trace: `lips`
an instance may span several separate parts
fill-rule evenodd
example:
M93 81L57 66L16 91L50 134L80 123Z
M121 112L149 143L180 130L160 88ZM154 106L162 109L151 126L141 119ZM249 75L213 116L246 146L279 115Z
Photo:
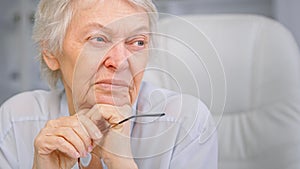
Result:
M108 89L115 88L131 88L131 87L130 83L127 82L123 80L107 79L103 79L105 80L100 80L95 83L94 84L94 85L99 86L101 86L101 88L110 88Z
M95 100L96 103L108 104L115 105L122 105L130 103L130 89L131 87L129 83L123 80L119 80L107 79L105 80L100 80L95 83L94 84L94 89L93 96Z

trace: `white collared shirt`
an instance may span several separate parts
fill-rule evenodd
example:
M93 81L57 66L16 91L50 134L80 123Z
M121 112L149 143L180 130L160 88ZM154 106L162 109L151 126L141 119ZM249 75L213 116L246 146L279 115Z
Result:
M135 158L135 161L140 169L181 169L185 168L194 169L217 169L217 135L213 121L209 112L205 105L200 101L194 97L186 95L182 95L171 91L155 87L147 83L143 83L137 100L133 107L134 112L138 114L153 113L157 113L164 112L166 115L162 117L138 118L132 121L131 139L132 151ZM69 115L67 105L66 97L63 91L38 91L25 92L15 96L7 101L1 106L0 111L0 168L8 169L11 168L15 169L18 168L26 169L32 168L34 153L34 139L39 132L48 120ZM73 168L77 168L76 164Z

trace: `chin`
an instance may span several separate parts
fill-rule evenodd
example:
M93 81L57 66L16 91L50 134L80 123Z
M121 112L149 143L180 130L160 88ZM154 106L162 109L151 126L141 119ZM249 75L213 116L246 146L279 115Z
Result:
M123 96L125 97L115 97L103 95L99 96L96 96L95 101L96 104L107 104L116 106L131 105L131 104L130 100L128 96L127 97Z

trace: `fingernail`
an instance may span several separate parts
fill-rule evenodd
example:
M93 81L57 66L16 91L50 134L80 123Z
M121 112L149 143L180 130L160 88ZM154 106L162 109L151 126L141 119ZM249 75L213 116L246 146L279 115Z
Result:
M80 156L81 155L77 152L75 152L74 155L75 158L79 158Z
M90 153L93 149L94 148L90 145L89 147L88 145L88 152Z
M95 136L99 139L102 137L102 133L100 131L96 131L98 132L95 132Z

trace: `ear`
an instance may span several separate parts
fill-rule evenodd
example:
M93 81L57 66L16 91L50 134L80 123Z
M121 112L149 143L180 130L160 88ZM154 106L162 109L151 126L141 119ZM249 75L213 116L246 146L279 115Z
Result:
M56 57L47 51L45 50L43 50L42 55L44 61L51 70L54 71L58 70L60 67L59 62L57 58L58 57Z

